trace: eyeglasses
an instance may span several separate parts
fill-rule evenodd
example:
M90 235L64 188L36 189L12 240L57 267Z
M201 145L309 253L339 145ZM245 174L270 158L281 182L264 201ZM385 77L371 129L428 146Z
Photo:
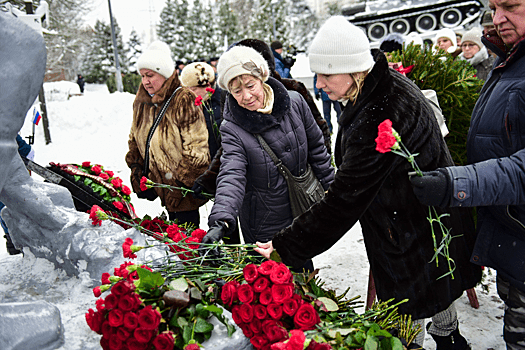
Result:
M469 48L477 46L477 44L471 43L465 43L461 45L461 48Z

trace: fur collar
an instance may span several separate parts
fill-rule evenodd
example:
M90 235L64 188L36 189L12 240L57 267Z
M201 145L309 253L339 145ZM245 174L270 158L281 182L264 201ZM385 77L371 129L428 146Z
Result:
M474 66L482 62L486 59L488 58L488 54L487 50L485 46L482 47L472 58L468 59L464 58L464 53L460 54L459 58L462 60L466 60L468 62L473 66Z
M229 112L224 114L224 119L235 123L248 132L253 133L260 133L265 131L274 126L279 125L285 114L288 113L291 107L291 100L284 85L277 80L271 77L269 77L266 83L272 88L274 95L274 102L273 109L271 114L265 114L255 111L250 111L242 107L241 108L231 94L228 94L225 106L225 110Z
M373 49L372 53L375 63L372 70L369 73L366 78L361 92L357 98L354 105L350 100L345 107L340 117L340 124L343 125L350 123L355 116L372 97L377 96L376 88L378 88L380 83L382 86L389 86L390 82L392 78L388 66L387 60L384 54L378 49Z
M161 88L154 96L150 96L141 83L136 95L135 102L141 103L145 103L161 105L164 101L170 97L171 95L181 84L178 77L177 70L175 70L173 74L165 81Z

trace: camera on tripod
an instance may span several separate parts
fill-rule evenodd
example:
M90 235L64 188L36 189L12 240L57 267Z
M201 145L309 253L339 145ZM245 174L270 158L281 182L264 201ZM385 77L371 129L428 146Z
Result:
M283 63L286 68L291 68L294 64L296 61L296 57L298 53L306 52L303 50L298 50L294 45L290 45L287 50L286 54L283 58Z

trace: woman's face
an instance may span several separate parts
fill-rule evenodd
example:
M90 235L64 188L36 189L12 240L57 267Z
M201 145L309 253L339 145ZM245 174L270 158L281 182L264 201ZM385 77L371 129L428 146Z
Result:
M230 92L240 106L251 111L255 111L264 107L264 94L263 83L260 79L248 74L242 74L239 79L235 78L233 79L230 86Z
M447 53L447 49L453 45L452 41L447 37L442 37L438 38L436 45L441 49L445 50Z
M341 99L345 97L354 84L354 80L351 74L335 74L331 75L321 74L317 74L317 81L316 85L317 89L322 89L328 96L332 101L336 101Z
M476 53L480 51L480 49L478 45L472 42L468 41L465 41L461 46L462 51L465 59L471 59Z
M142 78L142 83L147 92L152 95L158 92L164 83L167 79L163 76L156 72L149 69L141 69L140 74Z

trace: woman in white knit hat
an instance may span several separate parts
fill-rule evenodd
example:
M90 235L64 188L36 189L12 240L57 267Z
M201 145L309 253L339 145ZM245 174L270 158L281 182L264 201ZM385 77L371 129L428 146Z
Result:
M462 52L459 56L459 59L468 61L476 70L476 77L482 80L486 80L492 68L494 57L489 54L485 45L481 42L482 30L479 28L474 27L465 33L462 38L461 45Z
M218 63L218 80L220 87L228 91L223 112L223 122L220 128L223 148L214 205L208 220L210 228L202 243L211 243L222 239L234 226L238 215L245 242L250 243L270 240L275 232L287 226L293 221L287 184L271 157L258 141L256 134L260 135L286 167L296 176L304 174L309 164L326 191L333 179L334 174L321 132L314 119L303 97L295 91L287 91L283 84L269 76L268 64L261 54L250 47L236 45L221 56ZM304 261L298 268L304 267L313 270L313 265L303 265Z
M267 258L274 248L286 265L299 266L305 261L329 249L356 223L360 222L378 298L383 301L393 298L397 302L408 299L398 307L401 314L408 314L422 323L426 317L434 317L429 331L438 345L436 349L468 349L468 344L458 331L456 314L453 303L466 289L474 287L481 277L481 269L469 262L469 254L475 231L469 211L452 210L441 220L451 229L455 237L450 245L450 256L455 262L454 280L450 276L439 278L450 271L441 256L439 266L430 262L435 252L430 224L427 219L429 209L415 197L408 174L412 169L406 159L391 152L381 153L375 148L379 124L389 119L409 151L417 155L416 160L422 170L432 170L444 164L453 164L432 109L418 87L408 79L389 67L385 56L380 50L372 50L365 34L342 16L330 17L319 30L309 49L310 69L318 75L317 88L322 88L332 100L340 101L344 108L340 117L335 152L337 170L334 181L322 201L312 206L309 211L295 219L292 225L277 233L271 242L258 244L257 251ZM423 331L415 342L422 346L424 335ZM441 209L436 208L439 214L445 214Z
M184 196L180 190L172 190L160 188L141 189L140 182L143 175L154 182L179 187L192 188L195 179L205 171L210 161L208 146L208 132L201 107L195 106L195 96L189 89L181 87L168 44L155 40L140 57L137 63L137 69L142 77L142 81L133 104L133 120L128 143L129 149L125 159L131 170L131 184L138 197L153 200L160 196L162 205L167 209L170 220L178 220L179 224L192 223L198 227L200 222L198 207L206 202L188 195Z

